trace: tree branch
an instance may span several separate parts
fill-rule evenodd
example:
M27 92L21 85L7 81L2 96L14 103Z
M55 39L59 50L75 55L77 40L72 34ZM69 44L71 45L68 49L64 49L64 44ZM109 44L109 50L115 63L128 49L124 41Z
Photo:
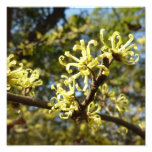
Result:
M106 76L102 74L103 70L101 69L99 72L98 76L97 77L96 81L92 81L92 83L88 94L84 102L83 103L84 108L88 107L86 106L90 104L90 102L94 100L95 93L97 92L98 88L101 84L103 84L107 77L108 76ZM113 58L110 59L112 60L110 60L106 58L104 58L103 61L103 65L104 65L108 68L112 62L113 60Z
M45 101L42 101L38 99L35 99L30 97L19 95L18 95L11 93L7 93L7 99L11 101L17 102L25 105L38 107L41 108L47 109L51 109L50 105L49 107L47 103L49 102ZM131 130L135 133L140 136L144 139L145 139L145 132L143 131L138 127L136 127L136 126L129 123L119 118L114 117L103 114L97 114L100 115L102 120L110 121L115 123L119 125L121 125L129 129L130 130Z
M17 102L25 105L39 107L39 108L52 109L50 108L52 107L48 106L48 102L39 100L40 99L35 99L30 97L19 95L11 93L8 92L7 95L7 99L11 101Z
M116 123L116 124L121 125L129 129L130 130L131 130L135 133L140 136L144 139L145 139L145 132L143 131L138 127L134 125L123 120L122 119L111 116L110 116L103 114L97 114L100 115L102 120L104 120Z

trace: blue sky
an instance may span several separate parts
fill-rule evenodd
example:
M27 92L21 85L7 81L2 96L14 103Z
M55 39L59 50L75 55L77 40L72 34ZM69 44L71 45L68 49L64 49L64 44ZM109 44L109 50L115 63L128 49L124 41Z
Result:
M76 15L80 15L82 11L85 11L89 14L91 14L94 8L86 8L88 7L84 8L72 7L71 7L65 11L66 18L68 18L72 15L75 14Z

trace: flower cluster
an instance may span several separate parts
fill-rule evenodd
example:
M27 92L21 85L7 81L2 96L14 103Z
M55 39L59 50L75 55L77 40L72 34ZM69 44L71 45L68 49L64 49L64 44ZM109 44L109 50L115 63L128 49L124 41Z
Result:
M71 115L72 117L72 113L74 110L78 110L78 106L75 100L76 100L75 97L75 82L73 79L73 87L70 83L68 86L69 86L69 91L64 90L61 85L62 84L57 84L57 86L51 85L51 89L54 90L56 90L56 93L57 97L52 97L51 99L52 103L51 101L48 105L52 107L51 108L50 112L52 116L53 119L59 112L61 112L59 116L62 119L68 119ZM57 101L53 103L53 100Z
M99 87L99 89L102 94L103 95L104 95L113 102L110 104L113 104L115 109L120 113L124 112L122 111L127 111L127 105L128 107L127 103L128 105L128 100L124 94L122 92L117 98L114 91L113 90L109 91L109 88L107 84L105 82L102 87Z
M74 60L77 63L69 63L67 64L63 62L63 61L65 57L63 55L59 57L59 61L62 65L66 66L66 69L68 73L72 73L73 72L71 68L71 66L77 67L79 72L76 74L75 74L67 80L65 81L65 85L71 84L70 83L74 80L72 79L76 79L81 76L84 77L84 86L83 91L86 91L88 86L88 76L92 73L90 72L96 68L103 69L103 70L102 74L108 76L109 74L109 69L105 66L101 64L99 60L104 58L105 57L111 58L110 57L112 56L108 53L103 54L105 55L101 55L95 58L94 59L90 52L90 45L93 44L95 46L97 46L97 41L93 40L89 41L87 46L85 46L85 44L84 40L80 40L80 45L74 45L73 50L73 51L80 50L82 55L79 60L77 57L76 57L70 54L70 52L68 51L65 52L65 56L70 58Z
M94 104L96 103L92 102L88 105L87 111L88 119L88 123L91 129L94 131L98 130L100 127L102 122L101 121L101 117L96 113L99 112L101 108L99 104Z
M137 48L136 44L131 44L134 38L133 34L129 34L129 39L123 46L122 43L122 39L120 35L117 31L112 34L113 35L108 38L111 42L111 47L107 45L104 41L103 34L104 29L101 29L100 34L100 39L103 45L101 49L102 50L102 54L98 55L97 57L93 57L91 54L90 47L92 45L96 47L97 45L97 41L95 40L90 40L86 46L84 40L80 40L80 44L78 44L74 45L73 50L74 51L81 51L81 56L78 58L74 56L68 51L65 52L65 54L60 56L59 59L59 63L64 66L66 67L66 71L70 74L73 73L72 67L76 68L78 72L69 77L65 75L61 75L61 78L64 78L64 84L69 87L69 91L67 91L63 88L61 84L57 84L57 86L52 85L51 88L55 90L56 90L56 97L51 98L51 103L50 101L49 105L51 108L50 113L52 114L52 118L54 118L59 112L60 114L59 115L61 119L67 119L72 116L73 112L76 111L80 110L78 104L80 104L77 100L75 96L75 88L80 91L84 92L84 95L86 95L88 91L88 84L89 76L91 75L94 80L95 77L95 73L93 72L97 69L101 69L102 75L108 76L110 72L108 68L103 64L102 60L105 58L109 59L109 60L114 58L115 59L129 65L135 64L138 60L139 59L139 55L134 53L135 52L131 51L132 48L137 49ZM109 91L108 85L104 84L103 86L99 88L102 94L109 98L117 111L121 113L122 111L126 110L126 106L128 101L125 95L124 94L120 94L117 99L114 91ZM90 127L95 131L100 128L101 123L101 117L96 113L99 112L101 108L99 104L95 104L93 100L88 106L87 109L88 122ZM80 76L85 79L84 80L84 85L83 89L80 88L76 82L76 81ZM64 61L65 57L67 57L73 60L74 62L69 63L65 63ZM137 57L136 61L133 57L134 56L138 56Z
M129 34L129 39L125 44L121 44L123 43L122 41L122 37L121 37L119 32L117 31L116 31L112 34L113 35L109 37L109 39L111 42L111 47L107 45L104 41L104 39L103 35L104 29L101 29L100 32L100 39L103 44L103 47L100 49L104 52L108 52L112 54L115 58L115 59L124 63L124 64L131 65L136 64L134 63L138 62L139 58L139 54L135 53L132 51L131 50L133 47L136 51L137 49L137 45L135 44L131 44L134 39L134 35L133 34ZM132 56L137 57L136 60Z
M109 87L108 87L107 83L104 83L101 88L101 86L100 85L99 89L102 94L103 95L104 95L111 100L115 100L115 92L113 90L109 91Z
M33 70L29 68L28 69L24 69L23 64L21 63L18 64L16 60L14 59L14 55L12 54L10 54L7 59L7 90L10 90L12 86L13 87L19 89L17 90L22 90L26 88L35 88L37 86L42 85L42 80L39 79L40 71L40 69L37 69Z

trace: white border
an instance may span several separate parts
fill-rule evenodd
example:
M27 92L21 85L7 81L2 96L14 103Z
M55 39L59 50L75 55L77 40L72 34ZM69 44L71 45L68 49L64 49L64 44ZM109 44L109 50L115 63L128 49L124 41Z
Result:
M0 34L1 32L0 41L0 53L1 51L0 56L0 94L1 98L0 99L1 99L0 104L1 102L0 111L0 149L2 145L6 145L6 101L5 103L6 99L6 8L2 5L0 3L0 23L1 21L0 28Z
M0 47L1 54L0 57L0 91L1 97L0 104L1 102L0 109L0 148L3 151L14 152L29 151L33 150L37 152L48 151L58 152L60 151L65 152L72 151L70 152L79 151L95 151L118 152L124 152L133 151L144 152L142 151L151 152L152 150L152 133L151 129L152 123L152 100L151 95L152 89L151 85L152 79L152 72L151 68L152 54L152 21L151 17L152 13L152 5L150 0L105 0L107 1L101 0L40 0L5 0L1 0L0 5ZM22 6L35 7L60 6L83 7L95 7L99 6L106 7L131 7L136 6L146 7L146 132L146 146L7 146L6 143L6 101L6 87L4 87L6 83L6 41L6 6L18 7Z
M36 7L41 6L72 6L78 6L82 7L87 6L87 7L104 6L114 6L118 7L123 6L130 6L128 7L137 6L145 6L146 3L150 2L150 0L119 0L105 0L107 1L101 0L40 0L42 1L34 0L1 0L4 2L5 6L36 6Z

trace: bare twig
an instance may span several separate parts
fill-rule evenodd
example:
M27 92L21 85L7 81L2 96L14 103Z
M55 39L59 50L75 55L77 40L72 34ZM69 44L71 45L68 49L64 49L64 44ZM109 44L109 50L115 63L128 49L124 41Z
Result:
M75 96L74 94L74 96L76 101L77 101L79 110L81 110L81 103Z
M94 71L92 70L86 65L86 66L89 70L91 72L92 80L92 84L94 84L96 80L96 77Z
M97 75L96 81L92 81L94 82L92 83L88 94L86 98L83 103L84 107L86 108L90 103L90 102L94 100L95 93L97 92L99 86L103 84L107 77L108 76L106 76L102 74L103 70L101 69L99 72L98 77ZM104 58L103 61L103 65L104 65L108 68L112 62L113 60L113 58L110 59L112 60L110 60L106 58Z
M112 112L109 110L109 104L107 105L106 106L105 99L104 97L103 100L101 96L98 96L99 100L104 108L105 111L111 116L113 116Z
M129 129L130 130L131 130L135 133L140 136L144 139L145 139L145 132L143 131L138 127L134 125L123 120L122 119L107 115L103 114L97 114L100 115L102 120L104 120L116 123L116 124L121 125Z
M7 93L7 98L8 100L24 104L25 105L38 107L48 109L52 109L50 108L52 107L48 106L48 102L42 101L38 99L36 99L29 97L15 94L11 93Z

